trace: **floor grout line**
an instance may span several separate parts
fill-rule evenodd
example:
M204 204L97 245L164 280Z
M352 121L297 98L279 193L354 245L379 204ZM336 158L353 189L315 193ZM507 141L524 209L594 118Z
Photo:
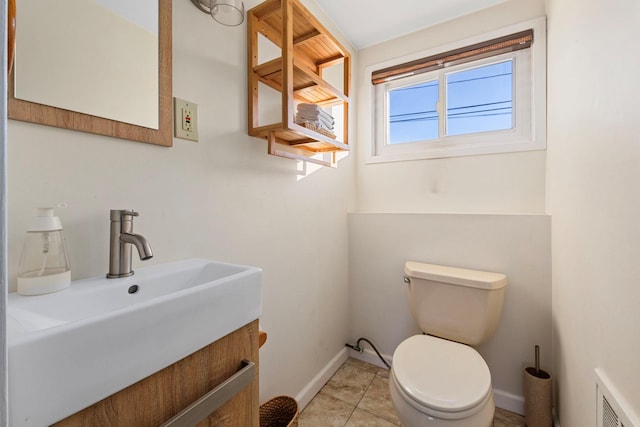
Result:
M356 409L359 409L374 418L383 421L388 424L395 425L395 421L393 421L370 411L359 407L367 393L371 390L373 384L378 376L384 381L388 381L388 377L381 370L382 368L372 364L366 364L379 369L373 371L362 365L358 362L353 364L346 362L341 367L347 365L351 368L360 373L374 374L368 382L364 391L355 404L355 405L321 389L319 393L311 400L313 401L318 395L323 394L345 404L343 416L347 414L345 421L338 427L346 427L354 418ZM513 427L524 426L524 420L522 416L515 414L496 408L496 412L501 411L500 417L497 414L493 424L496 427ZM328 424L318 423L313 424L314 427L324 427ZM304 421L300 424L308 426L309 419L306 423ZM334 383L338 385L343 383L334 380ZM304 418L304 411L302 411L301 418Z
M376 375L374 375L367 385L367 386L362 395L358 400L355 405L345 423L343 426L344 427L348 424L359 405L362 400L371 386L372 383L375 378ZM348 365L351 367L359 371L364 372L368 372L355 366L351 365Z
M375 379L379 376L382 378L385 378L381 375L379 375L379 370L376 370L376 372L372 372L368 370L362 369L358 367L345 362L345 364L361 372L374 374L373 375L366 388L362 395L359 399L346 422L343 427L347 425L353 416L356 409L359 409L378 419L390 422L390 421L368 410L360 408L360 404L369 390L370 390Z

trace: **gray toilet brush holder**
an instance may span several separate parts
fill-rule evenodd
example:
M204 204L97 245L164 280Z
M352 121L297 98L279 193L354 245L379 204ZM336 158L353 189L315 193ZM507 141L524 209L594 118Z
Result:
M535 367L525 367L523 374L523 380L525 423L527 427L553 427L552 408L552 380L551 375L539 367L539 346L535 345L535 356L536 360Z

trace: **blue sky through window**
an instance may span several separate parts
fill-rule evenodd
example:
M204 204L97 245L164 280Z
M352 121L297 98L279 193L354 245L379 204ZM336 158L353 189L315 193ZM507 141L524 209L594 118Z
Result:
M502 62L453 73L446 75L447 110L446 115L446 135L457 135L481 132L513 129L513 60ZM396 144L438 139L438 114L436 108L438 97L438 79L413 85L389 90L389 144Z
M450 74L447 77L447 135L454 135L510 129L513 127L512 112L513 89L512 79L513 71L512 60Z
M396 89L389 91L389 109L390 113L389 124L389 143L394 144L438 139L438 114L436 110L436 104L438 100L438 81L434 80L410 86Z

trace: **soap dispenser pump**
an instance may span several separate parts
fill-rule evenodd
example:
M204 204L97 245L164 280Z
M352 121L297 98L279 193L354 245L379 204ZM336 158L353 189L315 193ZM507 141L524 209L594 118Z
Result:
M57 291L67 288L70 284L70 264L60 219L54 215L54 208L38 208L37 215L33 220L27 232L20 260L17 282L17 292L22 295L39 295Z

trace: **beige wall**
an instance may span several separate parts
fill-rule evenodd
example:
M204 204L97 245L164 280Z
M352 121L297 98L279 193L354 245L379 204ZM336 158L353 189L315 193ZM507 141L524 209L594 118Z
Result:
M358 91L357 213L350 215L350 316L351 338L370 336L389 357L401 341L418 330L410 314L401 278L403 262L412 260L507 273L510 281L502 323L496 337L479 349L491 368L498 405L519 412L523 410L521 368L531 357L535 343L541 345L546 356L545 367L551 368L551 331L550 226L549 217L545 216L545 151L539 151L376 164L365 164L371 136L370 82L364 77L366 68L374 64L474 36L544 15L544 2L539 0L509 2L363 50L359 52Z
M270 335L260 354L261 400L280 394L297 395L344 347L348 332L347 212L352 206L354 183L353 156L341 160L338 169L309 167L305 176L296 161L268 156L266 142L246 136L246 27L229 28L219 25L186 0L173 3L174 95L199 104L200 143L175 139L171 149L13 121L9 122L9 272L13 289L25 229L37 206L66 203L69 207L57 210L65 227L74 279L105 274L108 264L109 209L133 208L141 212L134 229L148 238L156 257L144 263L134 258L134 268L195 256L263 267L263 327ZM259 1L245 1L248 8Z
M175 147L168 149L17 122L9 122L9 286L15 289L15 276L24 232L36 206L66 203L69 208L59 209L70 249L74 278L105 274L107 266L109 208L135 208L141 212L135 229L149 238L156 255L148 264L195 256L256 265L264 268L263 323L270 339L261 351L261 400L281 393L297 395L342 348L344 342L367 333L389 354L402 337L416 331L405 305L402 285L395 282L405 258L506 271L511 280L503 324L493 342L480 349L495 371L498 359L508 353L507 369L497 371L494 385L516 395L518 386L506 372L529 359L529 348L534 341L548 346L548 328L554 329L554 366L561 426L595 426L595 397L594 368L603 368L633 412L640 413L640 378L635 365L640 349L638 262L640 251L640 182L637 99L640 87L636 76L640 60L614 42L639 38L640 9L634 0L604 3L593 0L547 0L548 32L548 151L376 165L363 164L370 123L365 109L359 109L358 172L354 153L341 161L338 169L323 169L304 175L293 161L266 156L265 143L246 136L245 29L221 27L187 2L174 2L174 95L200 104L200 143L175 140ZM539 0L518 0L362 51L355 79L371 64L545 14L545 9ZM542 268L532 272L529 260L545 264L548 217L517 213L540 213L551 212L553 290ZM467 252L465 236L479 236L491 229L507 246L483 252L477 239ZM368 317L369 307L391 311L388 324ZM358 187L357 209L397 214L352 214L348 225L346 211L355 211L354 176ZM504 340L512 333L526 333L513 354ZM465 212L472 215L421 214L409 217L396 212L453 212ZM528 254L518 242L538 241L535 254ZM553 300L553 318L549 327L549 291ZM412 223L425 230L416 236L411 229ZM527 296L535 296L536 306L527 305ZM532 317L521 317L515 312L522 308ZM509 215L475 215L480 212L496 212ZM493 222L486 230L483 221Z
M551 286L550 217L546 215L519 215L354 213L349 215L350 249L350 338L369 337L384 355L391 356L398 344L410 336L421 332L410 314L406 287L402 279L405 261L416 261L505 273L508 279L502 319L495 336L478 348L490 368L497 405L516 412L523 412L521 372L524 363L533 364L533 349L536 344L541 345L543 356L543 368L552 369L551 330Z
M545 209L545 152L541 151L413 161L378 164L364 164L372 137L370 84L365 77L365 68L378 63L474 36L544 15L544 5L542 0L521 0L507 2L479 12L359 51L358 86L358 169L357 174L358 196L358 210L373 212L442 212L543 213Z
M628 41L640 39L640 4L634 0L620 0L606 3L594 0L548 0L548 206L553 218L552 232L553 274L553 314L556 374L559 396L558 410L562 427L595 426L595 392L594 367L603 370L635 413L636 425L640 425L640 372L637 365L640 352L640 147L638 136L640 129L640 111L638 107L640 59Z

